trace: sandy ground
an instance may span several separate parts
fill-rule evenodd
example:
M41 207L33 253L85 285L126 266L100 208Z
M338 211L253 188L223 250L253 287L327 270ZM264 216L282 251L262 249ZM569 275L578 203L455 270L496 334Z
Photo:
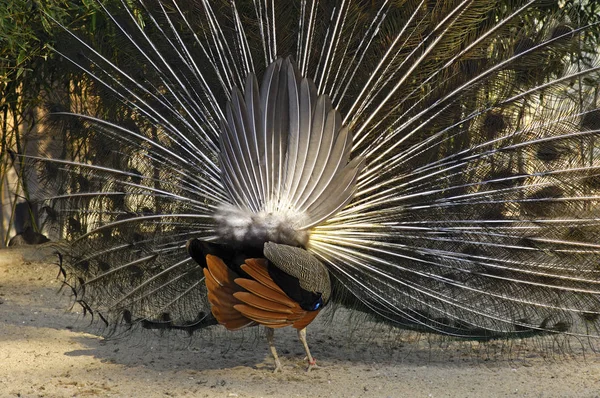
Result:
M305 372L302 351L293 330L276 331L276 339L285 370L281 373L272 374L273 364L263 337L253 330L242 334L229 333L216 327L201 336L191 338L173 332L163 336L147 331L137 331L126 338L105 339L99 336L99 330L78 312L69 310L70 300L66 293L58 293L57 267L51 262L40 262L46 252L40 249L15 250L1 249L0 254L0 397L164 397L430 397L600 397L600 356L589 349L582 353L576 340L534 340L483 344L448 342L408 333L397 336L367 324L350 333L345 325L333 327L325 316L309 327L309 344L321 367L310 373Z

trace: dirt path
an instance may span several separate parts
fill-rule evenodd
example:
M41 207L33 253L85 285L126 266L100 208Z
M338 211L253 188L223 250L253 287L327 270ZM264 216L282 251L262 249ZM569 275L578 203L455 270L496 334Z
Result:
M279 374L271 374L272 364L265 341L254 330L243 334L234 334L216 328L192 339L177 334L161 337L155 332L139 331L126 338L106 340L93 334L99 330L79 313L68 311L70 300L67 294L57 294L60 284L56 279L57 267L50 263L37 262L45 256L40 249L0 250L0 397L164 397L342 397L600 397L600 355L588 351L584 358L574 341L570 341L569 355L554 354L549 360L547 346L538 340L508 344L442 343L408 333L392 339L383 329L365 325L352 333L343 326L331 327L324 319L309 327L310 347L322 368L310 373L305 373L302 352L293 330L277 331L276 338L285 371ZM566 342L555 342L556 349L565 348Z

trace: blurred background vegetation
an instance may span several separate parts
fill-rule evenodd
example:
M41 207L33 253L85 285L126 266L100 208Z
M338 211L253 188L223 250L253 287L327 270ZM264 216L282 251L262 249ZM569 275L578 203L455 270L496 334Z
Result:
M31 205L33 193L39 189L39 182L33 177L25 164L14 153L44 156L50 152L53 156L68 158L64 152L70 147L65 142L76 144L76 138L71 135L70 128L44 129L44 125L52 122L52 112L71 111L83 112L93 103L95 107L100 106L83 71L56 53L53 48L68 48L74 39L65 29L83 38L92 45L104 48L115 48L115 27L106 21L98 2L93 0L11 0L2 2L0 9L0 194L2 210L0 216L0 247L5 246L13 234L22 232L26 226L38 232L38 207ZM115 4L121 1L111 1Z
M69 159L91 160L106 150L101 142L93 141L76 122L66 123L59 117L56 121L52 115L63 111L91 114L126 123L130 110L123 104L111 99L109 91L96 86L82 70L55 52L53 48L69 49L69 42L76 48L72 32L111 59L127 57L118 51L120 38L113 24L107 20L98 2L94 0L3 0L0 9L0 195L3 210L0 215L0 247L7 245L11 237L27 227L34 231L40 230L39 213L45 210L33 205L36 193L41 191L39 178L14 153L36 156L51 156ZM600 22L600 4L593 0L571 1L543 0L522 16L524 25L536 30L514 40L512 51L524 51L552 29L555 33ZM594 25L578 36L574 47L565 50L565 60L573 65L579 63L595 63L600 39L600 26ZM543 79L550 79L564 69L565 64L546 65ZM500 0L496 9L505 11L523 3L515 0ZM121 0L108 0L101 3L115 11L122 8ZM567 16L566 22L557 26L554 15ZM59 128L46 129L42 126L59 123ZM135 0L125 0L136 12ZM591 87L598 87L596 80L584 83ZM488 17L488 21L495 19L493 12ZM138 12L140 20L144 17Z

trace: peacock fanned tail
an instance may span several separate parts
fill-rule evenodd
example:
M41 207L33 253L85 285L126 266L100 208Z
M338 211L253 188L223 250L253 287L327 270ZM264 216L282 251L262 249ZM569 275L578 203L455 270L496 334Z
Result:
M75 102L56 114L70 137L59 157L34 159L45 187L43 207L56 236L70 241L63 264L67 282L74 288L78 301L110 323L140 323L148 327L195 329L215 323L208 301L202 266L189 257L185 244L190 238L240 246L271 241L302 247L323 263L331 275L331 302L368 313L374 318L402 328L480 339L551 332L597 337L600 318L600 152L597 95L600 67L593 44L599 22L587 21L571 7L561 7L542 1L206 1L139 1L104 10L101 19L119 38L119 48L106 48L65 27L65 45L56 47L57 55L88 73L84 89L95 98L82 109Z

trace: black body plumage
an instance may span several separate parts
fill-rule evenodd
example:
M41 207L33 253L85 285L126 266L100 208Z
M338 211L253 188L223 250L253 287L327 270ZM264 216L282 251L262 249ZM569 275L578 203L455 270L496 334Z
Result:
M262 247L269 241L303 251L323 267L323 280L276 267L295 277L304 290L332 291L326 300L369 313L373 318L403 328L480 339L550 333L597 336L600 317L599 174L597 89L599 66L594 53L581 47L596 24L584 24L558 7L550 17L543 1L436 1L331 2L203 1L196 6L168 1L135 3L127 13L105 10L106 20L123 32L125 61L112 59L76 38L76 48L57 48L57 54L89 71L89 90L105 91L119 102L120 113L96 115L62 114L75 119L87 152L57 159L30 159L51 165L55 175L44 177L52 196L42 204L54 210L59 233L70 242L64 269L78 299L110 323L122 322L192 329L213 324L204 282L202 249L185 249L189 238L231 246L231 258L278 257Z

